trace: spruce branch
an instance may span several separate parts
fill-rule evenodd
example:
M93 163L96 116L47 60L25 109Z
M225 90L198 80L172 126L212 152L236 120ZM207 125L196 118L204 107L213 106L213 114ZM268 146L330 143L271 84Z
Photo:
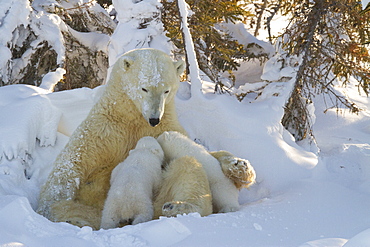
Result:
M291 25L284 34L285 40L283 46L289 55L300 55L302 60L296 75L294 87L290 97L285 107L285 112L282 121L283 125L299 140L306 138L309 133L312 137L312 124L308 110L308 105L317 94L322 94L328 96L334 108L344 107L357 114L360 110L355 104L346 97L339 94L334 88L334 82L339 81L346 85L351 82L352 77L356 79L359 83L359 87L363 89L366 94L369 94L370 72L370 59L368 51L361 43L363 39L369 31L367 22L362 22L356 10L353 10L353 0L348 0L340 1L314 0L310 5L304 4L300 6L293 20Z

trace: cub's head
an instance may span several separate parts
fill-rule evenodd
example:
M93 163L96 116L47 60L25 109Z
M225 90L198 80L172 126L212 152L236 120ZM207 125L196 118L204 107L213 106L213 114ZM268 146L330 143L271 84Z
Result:
M159 158L163 160L164 156L164 153L161 146L156 139L156 138L150 136L147 136L143 137L138 141L134 150L139 150L140 153L140 150L146 149L148 150L159 157Z
M164 113L166 104L173 99L179 86L179 77L183 72L185 68L185 64L183 60L174 62L166 53L155 49L146 48L131 51L121 56L115 64L112 70L112 76L115 77L114 83L119 83L122 89L132 101L136 107L142 114L145 120L153 127L159 124Z

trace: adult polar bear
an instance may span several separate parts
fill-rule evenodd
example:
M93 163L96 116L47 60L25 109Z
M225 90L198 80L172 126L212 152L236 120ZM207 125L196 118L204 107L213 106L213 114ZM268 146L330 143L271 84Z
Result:
M69 141L56 159L53 169L41 191L37 212L54 221L65 221L79 226L88 225L99 229L101 214L110 184L110 178L112 170L127 157L130 150L134 148L139 139L145 136L157 137L165 131L176 131L185 134L184 130L178 121L175 109L174 98L179 85L178 80L183 71L185 66L183 61L174 62L167 54L158 50L148 48L130 51L119 58L112 68L112 72L104 92L99 100L93 107L87 117L74 132Z

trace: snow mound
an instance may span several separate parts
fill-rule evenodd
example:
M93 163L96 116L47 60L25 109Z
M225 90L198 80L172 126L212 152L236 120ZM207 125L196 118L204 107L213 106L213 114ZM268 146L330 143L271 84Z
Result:
M28 159L32 159L32 154L35 148L36 140L38 140L40 146L51 146L55 145L57 129L61 114L51 103L49 99L43 96L43 94L33 95L33 92L38 92L42 91L38 89L30 90L25 90L18 88L21 87L17 85L15 86L8 86L12 88L19 87L12 92L23 91L23 95L20 97L15 95L7 94L12 91L9 87L4 90L0 90L0 106L1 104L0 115L7 116L0 119L0 126L3 126L0 130L0 158L5 158L9 160L19 158L26 162ZM4 99L8 99L12 97L16 100L5 101ZM27 97L26 91L30 92L29 97ZM17 127L14 129L14 123L17 123Z
M358 246L366 247L370 246L370 228L368 229L363 231L356 235L347 242L343 247L360 247Z

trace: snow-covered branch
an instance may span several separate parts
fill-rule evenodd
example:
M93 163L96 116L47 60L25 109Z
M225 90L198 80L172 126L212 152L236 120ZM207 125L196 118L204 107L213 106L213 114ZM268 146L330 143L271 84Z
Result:
M189 15L188 6L184 0L177 0L180 17L181 19L181 25L182 33L184 37L184 42L186 57L189 68L189 74L191 85L191 92L193 96L201 93L202 89L202 83L200 77L198 62L196 56L194 45L187 20Z

